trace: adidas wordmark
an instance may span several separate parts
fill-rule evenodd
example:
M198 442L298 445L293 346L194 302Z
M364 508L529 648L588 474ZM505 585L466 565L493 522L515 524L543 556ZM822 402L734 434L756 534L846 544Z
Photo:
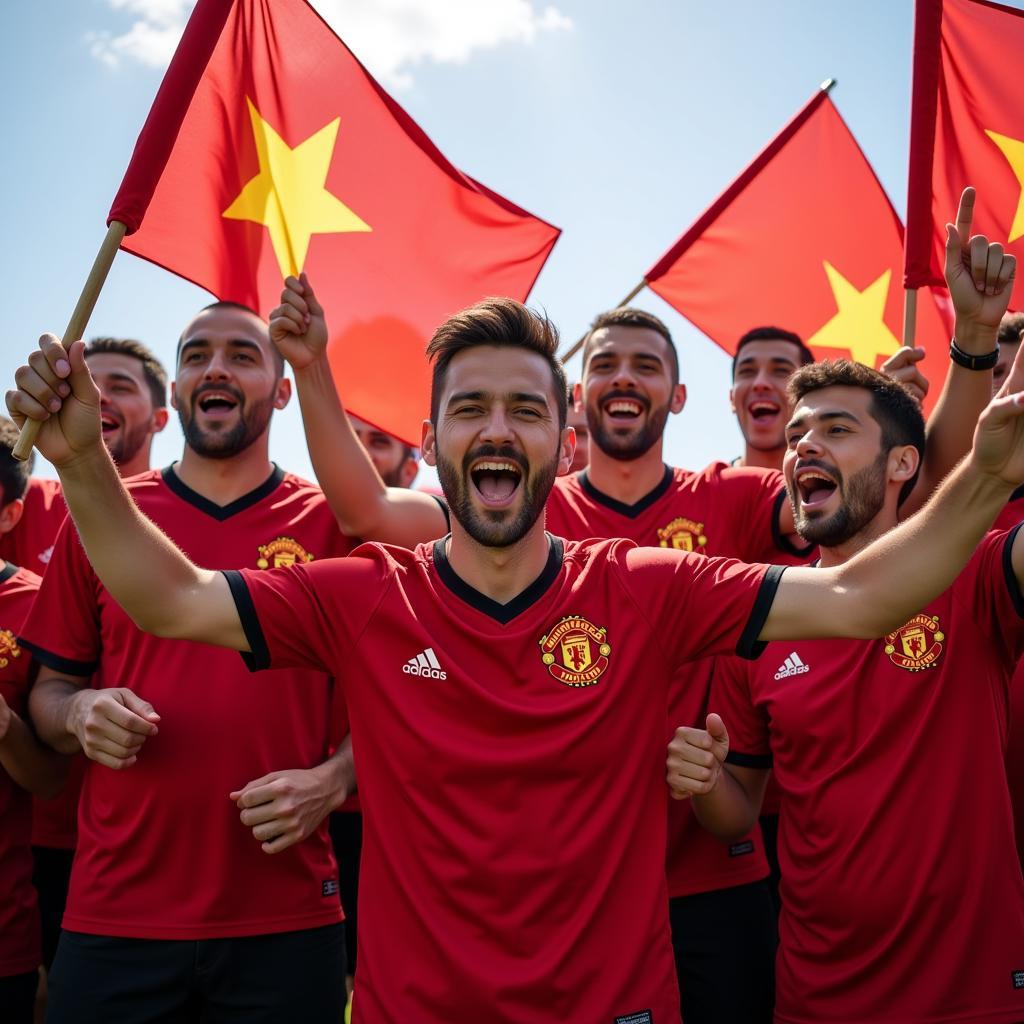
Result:
M446 672L441 667L432 648L428 648L405 663L402 670L407 674L443 680L447 679Z
M774 678L778 680L809 672L809 666L802 662L798 654L794 651L786 658L784 662L777 671Z

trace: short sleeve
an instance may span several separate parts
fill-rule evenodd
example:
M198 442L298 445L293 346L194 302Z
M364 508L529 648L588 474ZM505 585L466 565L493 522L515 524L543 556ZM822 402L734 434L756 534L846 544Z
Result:
M59 672L77 676L91 676L99 664L102 643L99 604L100 584L89 562L72 521L68 517L58 532L51 560L21 634L22 643L32 651L38 663Z
M764 713L753 701L750 686L752 666L747 662L735 657L722 657L715 660L709 705L709 710L721 716L729 736L729 752L726 762L743 767L769 769L772 763L769 724Z
M252 671L270 668L309 668L327 672L338 679L345 675L350 653L375 612L392 581L394 569L384 551L375 545L363 545L350 557L266 570L249 569L224 571L251 651L242 657Z
M1010 531L988 533L953 586L957 602L969 602L968 610L971 616L993 644L1004 664L1012 671L1024 652L1024 597L1012 565L1012 552L1014 541L1023 524L1019 524Z
M625 587L664 645L670 663L676 666L706 655L735 654L747 658L757 657L763 647L758 638L768 616L784 567L745 563L738 560L698 555L670 550L632 547L626 550L623 560Z
M779 550L789 550L781 546L786 542L778 531L778 515L785 492L784 481L781 472L753 467L730 467L722 470L723 482L727 481L728 508L733 520L731 532L735 542L729 552L751 562L775 562Z

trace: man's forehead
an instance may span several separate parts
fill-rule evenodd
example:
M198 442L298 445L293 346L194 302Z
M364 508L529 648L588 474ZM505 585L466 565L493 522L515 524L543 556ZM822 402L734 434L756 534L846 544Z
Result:
M652 328L640 326L612 325L600 328L593 332L588 340L588 359L599 353L604 354L631 354L641 352L665 358L668 351L668 343L662 334Z
M547 400L553 388L551 369L544 357L538 353L520 348L485 345L466 349L456 354L449 363L445 387L445 399L456 393L473 392L495 395L514 393L542 393Z
M744 344L737 356L737 367L745 363L776 360L784 360L796 366L800 361L800 352L795 343L782 339L761 339Z
M872 393L864 388L844 386L833 386L819 389L811 392L799 399L793 411L790 423L801 422L812 419L824 419L846 417L862 422L874 418L869 415Z
M109 352L98 352L86 356L87 363L93 376L118 375L129 376L136 380L140 381L144 379L144 373L141 361L136 357L121 353Z
M249 340L257 343L264 347L269 346L269 337L267 325L256 315L245 310L222 308L202 311L188 324L182 334L182 341L199 340L219 341L228 340Z

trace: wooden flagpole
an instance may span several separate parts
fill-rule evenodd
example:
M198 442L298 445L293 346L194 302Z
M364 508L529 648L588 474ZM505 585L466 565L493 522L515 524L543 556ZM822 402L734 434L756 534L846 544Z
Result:
M643 289L647 284L646 280L642 279L637 286L634 287L627 296L618 303L614 308L620 308L628 305ZM562 362L565 363L580 350L587 336L588 331L582 336L560 357Z

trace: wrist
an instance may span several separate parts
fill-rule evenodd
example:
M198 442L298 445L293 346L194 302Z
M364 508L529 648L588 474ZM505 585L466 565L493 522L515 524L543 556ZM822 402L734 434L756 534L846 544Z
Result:
M961 350L973 356L982 356L997 350L998 328L957 319L954 326L953 340Z
M326 350L317 354L307 363L301 367L292 367L293 372L296 382L307 386L328 385L332 391L334 387L334 382Z

